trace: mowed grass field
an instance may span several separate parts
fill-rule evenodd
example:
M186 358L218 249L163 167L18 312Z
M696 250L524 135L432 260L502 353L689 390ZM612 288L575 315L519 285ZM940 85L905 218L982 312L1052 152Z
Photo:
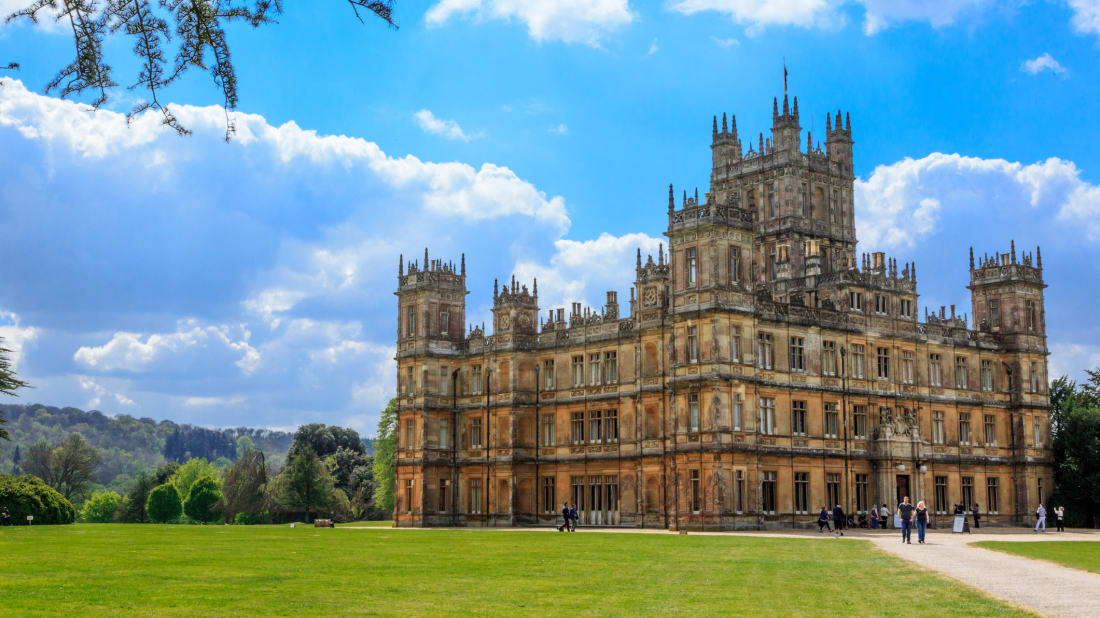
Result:
M1069 567L1093 572L1100 573L1100 542L1092 541L1048 541L1026 542L982 541L973 544L980 547L1013 554L1029 558L1049 561Z
M882 553L864 541L651 534L576 533L487 530L432 531L327 529L275 526L85 525L0 528L0 604L4 615L417 615L440 614L518 615L813 615L848 616L893 614L924 615L1011 616L1024 613L976 591Z

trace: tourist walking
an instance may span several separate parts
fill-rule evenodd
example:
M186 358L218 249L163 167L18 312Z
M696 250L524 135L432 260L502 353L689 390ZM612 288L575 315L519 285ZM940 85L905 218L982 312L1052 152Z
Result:
M1057 532L1064 532L1064 507L1058 505L1054 510L1056 518Z
M569 529L570 523L570 510L567 502L563 502L562 510L561 511L563 519L563 523L558 528L559 532L565 531Z
M898 508L898 515L900 519L902 534L902 543L911 544L911 537L912 515L914 510L914 506L910 502L909 496L905 496L902 503Z
M980 528L980 510L978 504L974 504L972 508L972 516L974 524L974 529Z
M884 502L879 509L880 522L883 529L888 529L888 522L890 515L890 511Z
M1038 532L1040 527L1042 527L1042 530L1045 534L1046 526L1045 522L1046 516L1046 510L1040 502L1036 512L1037 516L1037 521L1034 531Z
M823 505L820 511L818 520L819 528L819 533L829 530L829 516L827 508Z
M834 534L837 536L842 536L844 535L843 531L845 527L846 521L845 514L841 506L838 503L833 510L833 520Z
M922 500L917 503L915 514L916 514L916 525L918 533L918 544L925 544L925 535L928 522L928 511L925 502Z
M871 510L869 512L869 521L871 529L879 529L879 518L877 514L877 509L872 506Z
M577 508L574 502L570 508L570 519L571 523L569 529L570 532L575 532L579 517Z

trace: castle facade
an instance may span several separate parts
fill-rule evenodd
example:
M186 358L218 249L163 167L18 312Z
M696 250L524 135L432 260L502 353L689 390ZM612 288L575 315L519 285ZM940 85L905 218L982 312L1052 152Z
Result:
M465 327L466 265L428 259L400 265L398 291L398 424L395 522L400 526L501 526L554 524L564 500L578 505L582 525L708 529L769 528L813 525L821 506L842 505L848 513L887 503L892 513L903 496L926 501L936 520L945 526L955 504L978 505L987 523L1022 522L1053 489L1041 253L1000 252L969 259L971 305L968 318L953 307L919 316L915 263L900 264L881 253L856 256L852 130L848 115L828 115L824 148L808 137L802 150L798 102L773 100L771 138L761 135L744 150L734 118L713 119L711 188L704 196L668 193L668 252L643 258L639 249L627 316L622 315L615 291L598 311L575 305L540 314L537 285L494 284L492 334Z

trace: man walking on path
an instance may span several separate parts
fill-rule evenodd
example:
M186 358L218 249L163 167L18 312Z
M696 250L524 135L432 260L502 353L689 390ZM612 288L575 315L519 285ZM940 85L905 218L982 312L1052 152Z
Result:
M834 530L835 536L844 536L843 530L846 522L845 514L841 506L838 503L833 510L833 514Z
M972 513L974 524L974 529L980 528L980 522L979 505L975 503L972 508Z
M914 506L910 502L909 496L905 496L902 503L898 508L898 514L901 520L902 536L903 543L911 544L911 537L912 515L914 510Z
M564 531L569 528L570 518L570 510L567 502L563 502L563 506L561 511L563 519L562 525L558 527L558 532Z
M1064 532L1064 507L1058 505L1054 510L1056 517L1057 532Z
M1040 503L1036 512L1038 519L1034 531L1038 532L1041 525L1042 530L1045 534L1045 528L1046 510L1042 504Z
M879 510L880 522L883 529L888 529L888 520L890 515L890 511L884 502Z
M575 532L575 531L579 516L575 503L570 506L569 512L569 518L571 522L569 529L570 532Z

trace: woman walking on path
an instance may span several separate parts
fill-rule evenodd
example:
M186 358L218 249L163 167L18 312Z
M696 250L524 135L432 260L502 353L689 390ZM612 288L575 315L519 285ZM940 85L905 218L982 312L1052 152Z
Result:
M817 523L819 524L819 533L829 530L829 515L827 509L823 506L819 514L819 518Z
M918 502L916 509L916 523L918 534L918 544L925 544L925 535L928 522L928 511L925 502L922 500Z
M1037 521L1034 531L1038 532L1041 525L1044 534L1046 529L1045 521L1046 517L1046 510L1042 504L1040 503L1036 512L1037 516Z
M884 529L888 529L888 520L890 515L890 511L884 502L879 510L881 527Z
M1056 517L1057 531L1064 532L1064 507L1058 505L1054 510Z

